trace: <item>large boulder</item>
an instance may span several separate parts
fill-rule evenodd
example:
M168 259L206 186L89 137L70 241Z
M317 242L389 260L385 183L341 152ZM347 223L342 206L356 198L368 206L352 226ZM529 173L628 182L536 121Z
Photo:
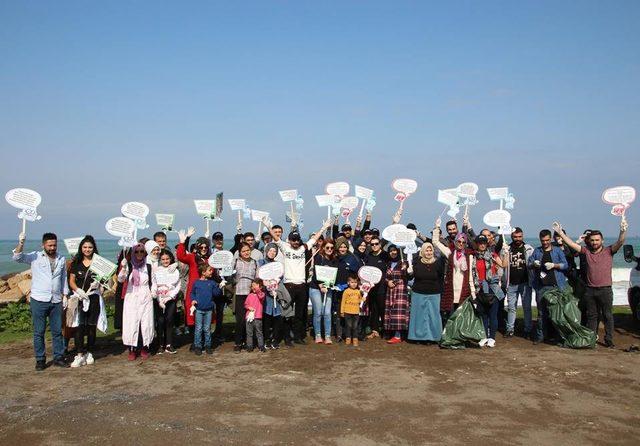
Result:
M31 284L32 282L30 278L29 279L25 279L19 282L17 286L27 299L29 298L31 291Z
M9 286L10 290L16 288L19 282L23 280L21 273L18 273L8 279L7 282Z
M19 287L17 287L4 292L0 296L0 304L5 304L13 302L18 302L25 298L26 294L21 291Z
M8 282L5 280L1 280L0 278L0 294L10 289Z

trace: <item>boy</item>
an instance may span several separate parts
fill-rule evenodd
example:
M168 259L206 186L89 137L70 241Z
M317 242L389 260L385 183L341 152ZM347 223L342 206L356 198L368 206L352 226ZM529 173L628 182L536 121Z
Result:
M204 333L204 346L207 354L212 354L211 341L211 328L212 314L215 306L212 298L220 292L217 283L211 279L214 273L214 269L206 263L199 265L198 269L200 276L199 280L195 281L192 288L191 293L192 306L190 311L195 312L194 354L198 355L202 355L202 338Z
M362 293L358 288L358 278L354 274L350 274L347 280L348 288L343 292L340 313L345 321L345 344L348 345L352 344L356 347L359 347L358 331L360 307L361 304L364 300Z

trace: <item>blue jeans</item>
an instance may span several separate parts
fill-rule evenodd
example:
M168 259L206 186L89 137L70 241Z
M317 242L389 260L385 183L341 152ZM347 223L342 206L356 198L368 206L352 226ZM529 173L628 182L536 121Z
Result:
M518 300L519 296L522 301L522 305L524 313L524 331L526 335L532 331L532 320L531 301L532 293L531 288L525 281L525 283L514 285L509 285L507 289L507 306L508 308L506 328L507 332L513 332L515 324Z
M538 316L536 332L536 340L540 342L544 341L546 332L548 330L549 318L547 303L542 297L545 292L556 288L557 287L547 286L536 290L536 300L538 312Z
M47 318L48 318L52 337L53 351L54 359L64 359L64 346L62 332L62 303L41 302L31 298L30 305L33 327L33 341L35 356L36 360L46 360L45 337Z
M324 293L322 293L320 289L310 288L309 291L309 295L312 303L313 313L313 324L314 332L316 337L321 335L321 320L324 316L324 333L325 337L331 337L331 318L332 296L332 292L330 289L326 295L326 299L323 308L323 301Z
M204 333L204 348L211 348L211 332L212 310L205 311L197 310L196 308L195 317L195 325L194 342L195 348L199 349L203 349L202 342L202 338Z

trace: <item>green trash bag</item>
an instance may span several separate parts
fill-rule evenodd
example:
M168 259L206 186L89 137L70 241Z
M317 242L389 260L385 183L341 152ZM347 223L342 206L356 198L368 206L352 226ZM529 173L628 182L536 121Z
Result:
M482 320L476 313L470 297L451 315L445 326L440 343L440 348L455 349L460 349L465 348L465 343L470 342L477 343L484 338L487 338Z
M564 290L560 290L556 288L545 292L542 297L547 302L549 317L554 327L562 339L562 346L568 348L595 348L596 344L597 336L593 331L581 325L581 313L578 307L578 301L572 293L569 287Z

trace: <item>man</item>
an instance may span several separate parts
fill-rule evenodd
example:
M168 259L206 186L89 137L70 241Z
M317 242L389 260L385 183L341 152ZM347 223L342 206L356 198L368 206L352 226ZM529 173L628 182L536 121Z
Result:
M303 243L300 234L295 231L291 232L288 237L288 242L282 241L280 237L281 231L276 231L273 227L269 227L269 223L266 219L262 221L270 231L274 241L278 246L284 257L284 275L283 280L285 286L289 292L294 308L295 313L293 321L285 321L285 329L292 328L294 336L294 342L297 344L306 344L306 332L308 316L308 299L306 259L307 253L316 243L317 237L330 227L331 221L327 220L321 229L315 233L316 235L310 238L308 242ZM293 327L286 326L291 322Z
M606 347L611 348L615 347L613 340L614 321L612 312L613 302L612 279L613 256L623 246L628 226L625 216L623 215L620 224L620 229L618 240L612 245L604 247L602 232L593 229L586 240L587 246L581 246L574 242L563 232L560 223L554 223L554 230L559 234L566 245L570 248L584 255L587 267L586 274L586 287L584 296L587 312L587 327L597 333L598 327L598 315L601 314L604 320L605 330L604 342Z
M153 236L153 240L157 243L161 250L165 249L169 249L167 246L167 238L165 233L161 231L157 231Z
M224 250L224 236L222 232L216 231L218 232L213 233L212 237L212 253L215 252L219 251Z
M242 235L243 242L248 244L252 247L251 254L251 258L257 262L263 258L263 254L256 246L255 235L251 232L247 232ZM234 259L239 259L239 250L234 251Z
M36 362L35 369L42 372L46 367L45 332L48 317L51 333L54 359L53 364L59 367L69 367L64 358L64 346L62 332L62 318L63 306L66 307L67 297L69 293L65 258L57 254L57 236L52 233L45 233L42 238L42 251L24 254L25 233L20 233L17 247L13 251L13 259L18 262L31 265L32 278L30 304L34 332L33 340Z
M266 231L261 234L261 236L262 246L261 251L263 251L267 244L272 242L272 238L271 234L267 231Z
M527 260L528 268L533 276L532 285L536 292L536 300L538 312L538 318L536 330L533 343L537 344L544 341L545 337L545 333L548 329L549 319L547 303L543 298L544 293L555 288L562 290L566 285L566 277L564 273L568 267L567 261L564 252L559 248L552 245L552 236L551 231L545 229L539 232L539 238L541 246L536 248Z
M369 308L369 323L371 330L370 337L380 337L383 326L383 320L385 312L386 284L386 274L389 258L387 252L383 250L380 238L377 236L373 236L370 246L371 250L365 261L366 266L372 266L378 268L382 273L382 278L379 283L374 286L369 292L367 297Z
M446 222L445 228L446 226L446 231L448 235L440 241L447 246L452 250L455 249L455 238L459 232L457 223L454 219Z
M531 295L532 293L530 283L529 270L527 266L527 261L529 257L533 252L533 246L524 243L524 238L523 231L520 227L516 227L511 234L512 243L510 245L509 267L507 271L507 308L508 306L505 337L512 337L514 333L518 299L521 298L524 315L524 337L529 338L532 328Z

